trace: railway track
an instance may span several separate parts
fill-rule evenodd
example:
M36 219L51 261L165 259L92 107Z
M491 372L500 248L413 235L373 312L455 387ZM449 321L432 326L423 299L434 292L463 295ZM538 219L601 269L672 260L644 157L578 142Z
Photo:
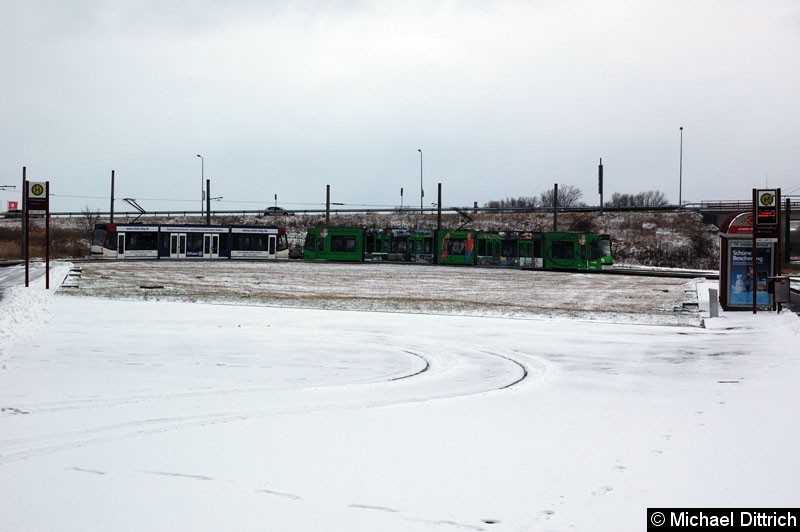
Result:
M598 273L618 275L643 276L665 278L686 278L691 279L700 277L714 280L719 278L719 272L707 270L687 270L660 268L630 268L617 266L615 267L607 268Z

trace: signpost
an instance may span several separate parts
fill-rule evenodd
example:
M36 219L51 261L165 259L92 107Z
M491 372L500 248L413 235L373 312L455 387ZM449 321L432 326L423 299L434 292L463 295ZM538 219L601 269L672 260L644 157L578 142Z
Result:
M31 215L37 215L44 216L45 222L45 273L46 289L49 289L49 253L50 249L49 220L49 181L45 182L33 182L25 181L23 189L25 194L24 209L25 261L25 286L29 288L30 236L30 219Z
M753 189L753 219L752 244L751 263L751 272L759 273L759 262L766 262L771 263L773 257L780 257L779 209L781 189ZM759 304L765 305L758 300L758 288L762 286L757 283L752 292L752 312L756 314ZM772 275L780 276L781 263L778 259L775 263L776 270ZM759 246L766 250L768 259L764 257ZM767 306L771 306L770 302L771 298L767 295ZM767 284L765 281L763 288L767 288ZM760 261L758 255L762 256Z

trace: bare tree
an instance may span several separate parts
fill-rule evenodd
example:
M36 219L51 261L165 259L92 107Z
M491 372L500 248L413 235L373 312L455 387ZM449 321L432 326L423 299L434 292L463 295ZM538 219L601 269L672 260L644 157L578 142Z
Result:
M607 204L610 207L660 207L668 204L665 194L660 191L644 191L637 194L628 194L614 193Z
M493 200L485 203L484 207L502 211L510 209L535 209L538 205L538 198L529 196L522 196L524 197L511 198L511 197L501 200Z
M99 210L91 211L89 207L86 206L80 210L83 216L81 219L81 230L85 231L91 241L94 232L94 228L100 217Z
M558 207L564 207L562 208L585 206L585 203L579 201L582 196L582 191L577 187L570 185L559 185L558 190ZM553 207L554 203L554 190L550 189L542 192L540 195L539 203L541 207Z

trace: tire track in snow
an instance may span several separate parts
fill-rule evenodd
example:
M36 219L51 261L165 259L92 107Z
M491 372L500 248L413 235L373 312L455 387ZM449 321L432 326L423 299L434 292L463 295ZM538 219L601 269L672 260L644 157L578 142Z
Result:
M135 418L128 421L76 430L12 438L0 439L0 466L67 450L172 431L263 418L275 415L299 415L315 411L370 408L462 397L507 389L517 385L534 375L540 378L549 372L549 366L541 360L534 367L519 360L520 355L469 349L443 350L430 346L430 353L423 354L418 351L426 345L417 345L412 349L397 349L398 353L420 357L424 362L421 368L404 376L394 377L375 383L338 384L331 386L279 390L279 395L288 395L286 404L270 407L151 418ZM42 410L32 409L30 417L69 415L103 407L111 409L150 402L157 411L162 402L196 401L200 398L211 398L231 393L230 389L208 392L192 392L77 402L51 403ZM275 396L276 390L234 390L240 394ZM308 401L304 394L292 393L302 391L321 396ZM152 407L138 414L153 412Z

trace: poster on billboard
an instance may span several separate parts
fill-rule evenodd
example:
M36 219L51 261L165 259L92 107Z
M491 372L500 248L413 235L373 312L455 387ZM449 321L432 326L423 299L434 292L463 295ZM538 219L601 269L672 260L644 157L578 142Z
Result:
M771 307L771 298L768 292L768 280L773 274L773 259L772 254L773 246L771 242L758 242L756 250L756 268L753 272L752 247L752 241L729 241L729 251L730 263L728 281L728 306L752 307L753 301L753 290L756 289L756 303L758 307Z

